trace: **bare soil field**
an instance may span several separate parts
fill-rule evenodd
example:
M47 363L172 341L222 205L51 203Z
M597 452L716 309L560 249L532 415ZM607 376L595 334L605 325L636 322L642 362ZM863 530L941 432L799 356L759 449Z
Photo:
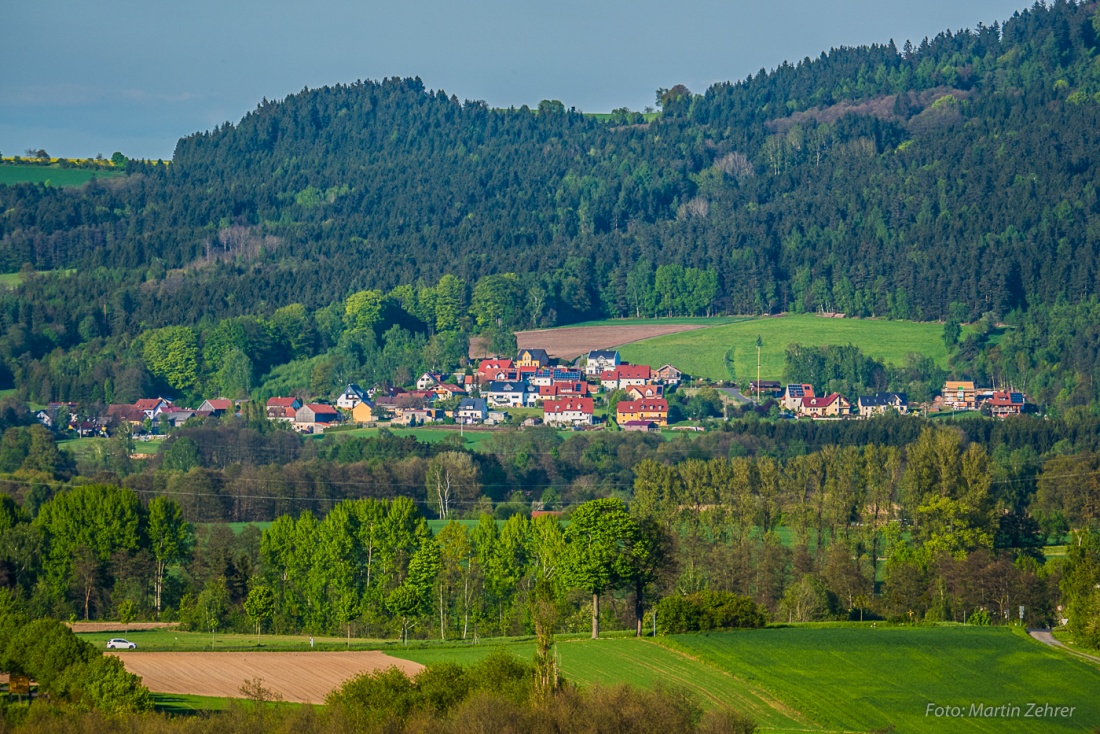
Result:
M128 625L118 622L73 622L67 624L74 633L90 633L117 632L121 633L146 630L172 628L180 626L178 622L133 622Z
M613 348L644 339L708 327L713 324L657 323L653 324L638 324L557 328L516 332L518 349L543 348L551 358L572 360L592 350ZM470 358L479 359L483 357L482 348L477 339L471 339Z
M320 704L324 702L326 695L347 680L361 673L395 667L411 675L424 668L420 663L394 658L377 651L317 652L155 652L147 653L126 651L118 655L128 671L142 677L144 685L154 692L220 697L241 697L240 688L245 681L261 678L264 686L289 702Z

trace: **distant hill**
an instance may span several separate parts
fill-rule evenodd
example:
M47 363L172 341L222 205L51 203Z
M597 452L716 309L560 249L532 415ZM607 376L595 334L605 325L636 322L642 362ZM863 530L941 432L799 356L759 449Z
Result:
M446 273L460 277L468 289L488 274L517 273L515 303L490 319L507 328L539 327L621 315L806 312L820 310L903 319L1000 319L1035 307L1089 300L1100 290L1100 137L1100 14L1095 3L1055 2L973 30L945 33L915 45L842 48L694 93L682 87L661 91L661 114L584 115L552 100L533 108L499 109L426 88L418 79L391 79L304 90L281 101L264 101L240 121L180 139L170 167L130 162L127 179L70 190L26 184L0 187L0 271L77 269L63 279L35 278L7 305L8 322L51 324L48 340L4 349L9 359L84 342L77 326L97 322L86 332L117 338L172 324L197 325L244 314L265 316L290 303L317 310L362 289L433 283Z

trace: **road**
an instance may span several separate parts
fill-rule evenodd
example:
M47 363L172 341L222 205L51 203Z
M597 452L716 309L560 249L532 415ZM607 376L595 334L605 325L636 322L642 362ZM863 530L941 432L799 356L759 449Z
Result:
M1029 629L1028 632L1031 637L1050 646L1060 648L1072 654L1086 659L1095 663L1100 663L1100 657L1095 656L1079 652L1070 648L1054 638L1052 634L1049 630L1041 629Z

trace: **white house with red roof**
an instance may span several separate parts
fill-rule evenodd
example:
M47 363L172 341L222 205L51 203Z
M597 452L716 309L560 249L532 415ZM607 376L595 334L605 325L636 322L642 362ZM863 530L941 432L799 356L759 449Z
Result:
M802 405L803 398L815 396L814 387L809 384L788 384L784 390L780 403L785 410L798 413Z
M560 400L548 400L543 403L544 421L547 425L592 425L594 421L594 401L590 398L581 398L577 397Z
M607 390L625 389L637 385L643 385L650 381L652 374L651 368L647 365L639 365L621 364L616 367L600 374L601 384Z
M819 397L810 396L804 397L798 410L798 415L814 418L838 418L847 416L850 412L850 402L836 392L828 395Z

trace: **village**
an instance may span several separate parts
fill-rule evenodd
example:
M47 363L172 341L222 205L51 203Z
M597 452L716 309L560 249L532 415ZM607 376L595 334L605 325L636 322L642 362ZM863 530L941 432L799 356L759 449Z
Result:
M615 429L626 431L705 430L705 425L676 416L670 421L670 396L680 389L685 394L711 388L725 406L768 406L773 400L781 419L837 420L864 419L889 413L901 415L981 411L998 419L1028 411L1027 399L1020 391L977 387L973 381L947 381L932 404L911 406L905 392L881 392L857 397L854 404L840 393L817 394L812 384L754 380L742 392L738 387L698 380L689 383L689 377L670 363L659 368L625 363L617 350L592 350L572 364L556 364L542 348L523 349L513 358L488 358L452 375L426 371L407 387L375 384L366 389L353 382L331 401L295 395L269 397L262 408L267 419L286 424L298 433L316 435L331 429L435 426L486 427L543 425L570 430ZM128 404L109 404L102 415L83 415L75 403L53 403L35 413L38 421L51 430L66 431L80 437L107 437L121 430L140 439L160 437L191 420L240 414L247 401L211 397L194 408L185 408L164 397L150 397Z

